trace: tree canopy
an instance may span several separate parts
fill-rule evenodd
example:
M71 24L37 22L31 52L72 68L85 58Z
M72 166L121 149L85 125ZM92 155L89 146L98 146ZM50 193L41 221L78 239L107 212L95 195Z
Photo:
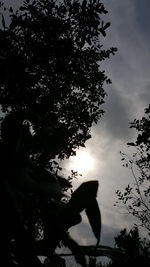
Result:
M0 160L1 164L0 197L1 218L0 223L1 233L1 261L4 266L14 266L25 267L30 265L34 267L42 266L37 256L44 255L52 262L55 250L61 241L71 249L77 260L82 266L86 266L85 257L77 243L69 236L68 229L81 221L81 213L84 209L87 216L98 245L100 239L101 225L101 219L99 207L96 198L98 187L98 181L85 182L70 196L66 195L66 191L71 187L70 181L54 173L50 159L57 168L57 163L53 160L57 155L60 160L75 154L76 147L84 146L86 140L90 138L90 129L93 123L96 123L103 113L101 106L104 102L105 92L103 87L105 83L110 83L109 79L101 68L100 62L116 52L115 48L104 50L101 43L101 37L106 35L106 29L110 26L110 22L104 23L102 16L107 13L101 1L97 0L90 1L66 0L61 1L51 0L26 0L18 11L14 11L11 6L8 11L1 3L2 26L0 30L0 103L2 112L1 119ZM8 12L10 16L10 22L6 23ZM56 254L55 259L59 260Z
M133 227L128 233L126 229L121 230L119 235L115 237L115 242L116 248L118 248L122 254L121 256L117 258L109 264L107 265L110 267L116 266L116 267L120 266L120 263L123 266L129 266L129 267L141 265L145 267L148 267L149 265L150 260L149 243L146 239L140 237L138 228L137 227Z
M0 70L1 74L0 87L0 102L3 112L16 112L25 119L27 119L32 123L35 134L35 144L34 149L37 157L44 161L57 155L61 158L68 157L75 154L75 149L80 146L84 146L86 140L90 138L90 129L93 123L97 123L98 120L104 112L101 106L104 102L104 98L106 93L103 87L105 82L110 84L110 80L106 75L104 70L101 70L100 62L110 57L110 55L115 53L116 48L112 48L105 50L102 46L102 37L106 35L106 29L110 26L110 22L104 23L102 18L107 12L100 0L83 1L73 0L56 1L52 0L36 1L26 0L17 12L14 12L12 8L9 9L10 21L9 26L5 21L5 16L2 14L2 23L3 27L0 31Z

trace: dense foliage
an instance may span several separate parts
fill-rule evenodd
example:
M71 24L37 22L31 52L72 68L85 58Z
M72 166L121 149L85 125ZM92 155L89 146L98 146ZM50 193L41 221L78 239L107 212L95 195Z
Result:
M59 165L54 159L57 155L61 160L74 154L77 147L84 146L85 141L90 138L90 128L94 122L96 123L103 113L101 106L106 94L103 87L105 82L111 83L101 68L100 62L116 52L115 47L104 51L100 42L102 36L106 35L105 31L111 23L104 23L101 16L107 13L101 1L97 0L82 1L72 0L57 1L53 0L26 0L19 10L13 11L12 7L8 10L0 4L2 19L2 26L0 30L0 93L1 119L0 159L1 187L0 197L1 217L0 225L1 231L1 262L3 266L17 266L21 267L32 266L41 266L38 256L46 256L51 265L62 260L53 253L61 241L71 249L76 259L82 266L86 266L85 256L78 244L69 236L68 229L81 221L81 212L85 210L98 245L100 237L101 225L100 212L96 198L98 187L98 181L84 182L70 197L66 192L71 186L70 180L66 180L58 175ZM10 16L10 21L8 21L8 11Z
M150 262L150 257L149 242L144 239L140 238L138 229L139 228L135 227L129 231L128 233L126 229L122 230L119 235L115 237L116 248L120 250L121 254L120 253L120 258L119 256L112 260L113 261L106 266L110 267L117 267L121 266L125 267L127 266L131 267L136 266L141 266L148 267Z
M90 132L90 128L94 122L95 124L103 113L101 106L104 102L104 98L106 94L103 87L104 83L109 83L110 81L103 70L101 70L100 62L116 52L115 48L104 50L101 43L101 37L106 35L105 31L110 25L110 23L104 23L101 17L107 13L101 1L97 0L84 1L72 0L57 1L51 0L37 1L27 0L18 12L14 12L10 7L10 24L7 26L5 22L5 15L2 16L3 27L0 31L0 57L0 70L1 74L0 87L0 104L4 112L16 111L23 114L25 118L31 121L36 135L36 157L45 162L56 155L62 158L75 154L75 147L84 146L85 141L91 137ZM54 140L54 135L57 136L57 142ZM61 149L55 149L57 148L61 146Z

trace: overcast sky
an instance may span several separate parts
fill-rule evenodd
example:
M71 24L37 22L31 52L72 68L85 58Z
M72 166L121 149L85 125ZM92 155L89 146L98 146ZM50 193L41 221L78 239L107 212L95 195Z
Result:
M129 124L134 118L141 117L145 107L150 103L150 77L149 73L150 59L149 42L150 44L150 21L149 16L150 4L150 0L104 0L105 7L109 12L105 19L111 22L111 26L107 32L107 36L104 40L104 47L108 47L114 46L118 48L117 54L109 60L105 61L102 66L112 81L112 85L105 86L108 96L104 105L105 114L98 124L92 128L92 139L86 143L86 151L88 151L94 160L95 164L93 169L86 173L82 178L75 182L75 186L80 185L84 180L95 179L99 180L99 185L98 201L101 209L103 226L102 229L102 244L112 245L114 236L119 233L119 230L134 224L135 220L130 217L122 210L114 207L115 199L115 192L117 189L124 188L132 178L130 172L122 167L119 152L121 150L130 152L126 145L128 141L134 140L135 131L129 128ZM83 223L76 227L72 228L72 233L81 244L90 244L95 241L85 218L84 217ZM69 170L71 163L67 161L64 165L65 170ZM21 1L15 0L6 0L6 3L10 2L16 5Z
M135 131L129 128L129 123L136 118L141 118L145 107L150 103L150 77L149 73L150 59L150 21L149 16L150 4L150 0L105 0L103 2L109 12L107 19L111 22L111 26L107 32L107 36L104 41L104 47L114 46L118 48L117 54L111 60L107 60L102 66L112 81L112 85L105 87L108 94L104 107L106 112L104 116L99 122L97 126L92 128L92 139L87 142L86 151L90 152L95 161L95 168L87 173L78 181L74 184L78 185L85 179L99 179L99 188L98 201L101 209L103 226L101 244L113 245L114 236L119 233L120 229L127 227L131 228L135 222L135 218L130 217L124 210L113 207L116 200L115 191L125 187L128 183L133 181L132 176L128 170L122 167L120 155L120 150L124 151L130 154L131 152L126 143L134 139ZM85 220L82 225L72 228L72 232L78 239L80 243L88 244L94 242L89 227ZM67 163L65 166L67 168L71 166Z

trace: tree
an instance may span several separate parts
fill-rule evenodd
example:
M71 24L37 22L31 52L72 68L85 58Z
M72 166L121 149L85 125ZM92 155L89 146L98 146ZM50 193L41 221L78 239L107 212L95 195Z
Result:
M145 239L143 239L139 236L139 232L137 227L133 227L129 232L125 229L121 230L119 234L115 237L115 248L110 248L109 247L107 256L111 258L111 262L110 262L106 265L104 265L100 263L95 266L103 267L107 266L108 267L114 267L124 266L122 267L129 266L129 267L136 266L141 266L148 267L150 262L150 258L149 243L150 242ZM110 257L109 255L110 252Z
M123 193L119 190L116 192L120 203L121 201L128 211L130 213L134 216L137 217L143 227L150 233L150 105L145 111L145 116L140 120L135 119L133 123L131 123L131 128L135 128L139 132L136 141L128 144L128 145L133 147L135 150L132 157L129 156L122 152L122 159L124 162L123 166L130 169L135 183L128 184Z
M110 55L115 53L116 49L112 48L104 50L100 42L102 36L106 35L105 31L110 26L110 22L104 23L100 16L107 13L103 5L100 0L82 1L75 0L71 1L66 0L62 1L37 0L35 1L24 1L24 5L15 14L10 7L10 13L11 23L6 27L3 15L3 27L0 31L1 45L0 43L1 59L0 104L4 112L16 111L31 122L35 133L36 144L34 148L36 156L40 162L46 162L57 155L61 159L75 154L75 149L80 146L84 146L86 140L90 138L90 128L94 122L95 124L103 113L101 106L104 102L104 98L106 94L103 88L104 83L111 83L103 70L100 67L100 62L110 57Z
M68 229L81 221L81 212L85 210L98 244L100 238L101 222L100 213L96 197L98 186L97 180L84 183L68 198L65 193L71 186L70 181L59 176L57 172L59 168L58 163L54 160L56 156L61 159L75 154L75 149L80 146L84 146L86 140L90 138L90 127L97 122L103 113L101 106L106 94L103 88L104 83L111 83L104 71L100 70L100 62L116 52L115 47L104 51L100 42L100 37L106 35L105 31L111 24L102 22L101 15L108 13L100 0L87 1L67 0L62 1L46 0L27 0L15 13L12 8L9 9L10 23L6 23L5 14L1 12L2 18L2 27L0 31L0 70L1 74L0 85L0 103L3 114L1 120L0 158L1 166L1 240L2 245L1 254L1 260L4 266L16 266L25 267L30 265L35 266L42 266L37 256L43 255L49 258L51 263L54 258L55 249L62 241L71 249L77 260L82 266L86 266L85 257L77 243L68 235ZM1 2L1 11L3 6Z
M121 230L119 235L115 237L116 248L120 250L121 253L122 251L122 256L117 259L113 260L108 266L120 266L120 263L122 267L123 266L142 266L148 267L149 266L150 258L149 246L149 242L145 239L140 238L138 229L137 227L133 227L128 233L126 229Z

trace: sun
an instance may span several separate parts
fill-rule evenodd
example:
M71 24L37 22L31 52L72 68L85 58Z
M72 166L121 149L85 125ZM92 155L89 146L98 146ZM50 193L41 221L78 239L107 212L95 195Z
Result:
M78 151L80 152L77 152L76 156L72 157L71 156L70 162L70 166L72 170L73 168L73 171L77 171L79 175L80 174L82 174L83 175L90 171L94 169L94 159L90 153L88 152L82 151Z

